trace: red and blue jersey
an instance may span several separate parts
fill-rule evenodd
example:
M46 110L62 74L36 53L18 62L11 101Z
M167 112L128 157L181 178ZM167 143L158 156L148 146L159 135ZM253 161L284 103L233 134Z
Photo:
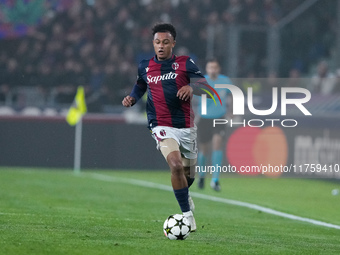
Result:
M149 129L158 126L166 126L178 128L188 128L194 126L194 113L192 109L190 100L186 101L182 100L177 97L177 93L183 86L190 85L191 80L195 78L202 81L203 78L206 83L206 80L192 59L187 56L179 56L173 55L170 59L163 61L158 61L156 56L149 60L144 60L140 62L138 69L138 74L137 81L130 95L138 101L148 89L147 103L146 108L149 125Z

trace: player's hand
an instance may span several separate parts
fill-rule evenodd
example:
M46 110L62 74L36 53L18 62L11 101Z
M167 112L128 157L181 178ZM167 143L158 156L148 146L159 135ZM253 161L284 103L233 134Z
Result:
M185 86L184 86L180 89L179 89L177 93L177 97L182 100L187 101L191 99L193 94L193 90L191 86L187 85Z
M125 97L122 102L123 106L128 107L130 107L135 104L135 98L128 95L128 96Z

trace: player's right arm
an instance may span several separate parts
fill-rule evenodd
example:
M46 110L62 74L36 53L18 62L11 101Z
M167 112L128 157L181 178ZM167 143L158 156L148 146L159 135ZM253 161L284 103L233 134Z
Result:
M141 65L140 63L138 70L138 74L136 83L133 88L131 94L125 97L124 98L122 102L123 106L127 107L131 107L132 106L143 96L147 89L147 84L142 77L141 72Z
M134 105L136 101L134 97L132 97L129 95L125 97L124 98L122 102L123 106L128 107L130 107Z

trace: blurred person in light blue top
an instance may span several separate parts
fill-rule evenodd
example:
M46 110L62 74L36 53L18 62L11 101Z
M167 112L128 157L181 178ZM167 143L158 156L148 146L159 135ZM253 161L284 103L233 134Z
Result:
M207 159L211 150L211 165L217 167L215 165L222 166L223 158L222 144L225 133L225 125L218 125L213 128L213 119L223 119L231 116L232 110L232 98L229 90L223 89L215 88L215 84L232 84L230 79L226 76L219 73L221 69L219 63L216 59L207 60L205 77L210 86L214 87L221 99L222 105L220 103L217 95L213 95L217 104L211 99L207 99L207 115L201 115L201 100L199 100L197 112L199 119L197 124L198 128L198 147L199 149L197 165L202 169L207 166ZM210 185L215 191L220 191L219 172L213 173ZM204 189L205 176L206 172L200 170L198 186L200 189Z

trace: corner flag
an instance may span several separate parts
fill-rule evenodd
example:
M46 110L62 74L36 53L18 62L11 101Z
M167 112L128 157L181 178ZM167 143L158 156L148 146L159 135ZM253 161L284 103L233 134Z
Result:
M81 86L79 86L77 90L77 93L73 102L73 103L70 108L66 117L66 121L67 121L69 125L73 126L77 124L80 120L82 116L83 115L87 112L87 108L86 106L84 88Z

